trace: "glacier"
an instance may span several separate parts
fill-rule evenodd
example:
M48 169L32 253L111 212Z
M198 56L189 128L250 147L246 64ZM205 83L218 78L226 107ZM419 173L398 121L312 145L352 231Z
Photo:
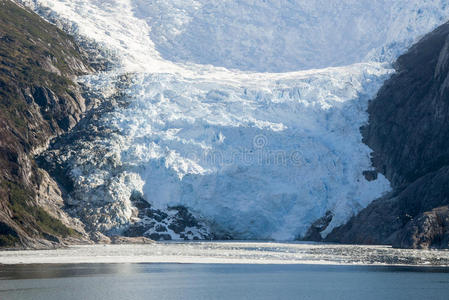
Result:
M334 217L323 235L342 224L372 201L390 190L389 181L380 174L369 182L362 173L371 169L370 150L363 142L358 128L367 122L366 107L393 70L391 63L421 36L447 20L449 15L449 1L441 0L346 0L342 1L274 0L259 1L149 0L20 0L26 5L73 35L94 41L116 60L113 70L79 78L80 82L106 99L117 92L117 82L125 75L127 83L119 88L127 105L118 105L98 117L98 128L107 128L108 133L78 141L59 158L65 161L75 188L69 201L73 214L81 218L90 229L106 233L121 232L134 223L142 222L131 199L136 192L156 209L169 212L170 207L187 207L209 232L227 232L235 239L263 239L290 240L303 236L312 222L331 211ZM166 229L174 240L182 237L174 231ZM190 236L204 237L208 234L203 230Z

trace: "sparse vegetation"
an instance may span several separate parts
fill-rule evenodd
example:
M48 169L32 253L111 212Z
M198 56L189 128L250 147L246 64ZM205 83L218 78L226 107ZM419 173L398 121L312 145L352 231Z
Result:
M57 238L77 235L78 233L53 217L35 203L34 186L40 181L35 162L29 151L35 147L43 144L49 137L66 129L58 127L67 116L68 112L73 110L75 84L71 79L71 75L80 75L85 71L81 66L86 65L84 56L71 37L33 13L9 0L0 0L0 170L0 204L10 209L13 215L5 224L13 222L31 237ZM21 238L18 233L6 225L0 228L0 247L11 247L21 244ZM47 91L57 98L51 103L39 103L35 92L40 89Z
M64 237L77 235L76 231L66 226L59 220L51 216L43 209L33 203L34 196L32 192L14 183L6 183L7 188L9 195L9 204L14 216L14 220L18 223L23 225L24 230L31 234L37 229L40 229L37 231Z
M72 68L67 58L69 57L82 60L80 53L72 38L64 33L56 27L46 22L33 13L19 7L9 0L0 0L0 99L0 113L10 120L21 131L26 130L26 118L23 114L27 106L26 100L21 94L21 90L31 86L46 86L58 94L63 94L74 84L69 78L57 74L79 74L78 70Z

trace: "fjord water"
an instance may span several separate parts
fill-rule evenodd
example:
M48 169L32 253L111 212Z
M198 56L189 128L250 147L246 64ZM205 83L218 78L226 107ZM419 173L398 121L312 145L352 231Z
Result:
M243 242L223 242L172 242L141 245L101 245L73 246L63 249L36 251L0 251L0 299L293 299L449 299L449 250L415 250L395 249L384 246L365 246L307 243Z
M0 266L0 299L9 299L167 299L385 299L448 299L449 291L449 268L439 267L359 266L302 265L258 265L236 264L101 264L52 264L48 265L20 265Z

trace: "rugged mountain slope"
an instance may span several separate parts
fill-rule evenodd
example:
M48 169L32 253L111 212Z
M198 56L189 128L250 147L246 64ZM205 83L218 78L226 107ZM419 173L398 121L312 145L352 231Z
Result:
M369 106L369 124L362 128L365 143L374 150L372 161L375 168L390 180L394 189L392 193L375 201L345 225L333 231L325 240L349 243L392 244L399 247L422 248L436 247L441 248L449 248L449 69L449 24L445 24L426 36L396 61L397 73L389 79Z
M73 76L84 74L90 71L85 54L80 50L71 37L33 13L8 0L0 0L0 247L23 246L45 247L66 239L83 239L83 229L60 209L63 204L62 193L57 184L50 178L46 172L38 168L34 160L34 155L47 145L49 139L70 130L80 119L82 114L86 109L86 103L81 94L80 87L72 80Z

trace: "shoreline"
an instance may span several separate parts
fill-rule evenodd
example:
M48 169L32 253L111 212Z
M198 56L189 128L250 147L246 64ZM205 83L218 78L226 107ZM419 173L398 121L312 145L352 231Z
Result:
M38 250L30 250L0 251L0 265L65 264L148 264L168 263L173 264L249 264L272 265L322 265L351 266L438 267L449 268L449 250L427 250L395 249L390 246L370 246L308 243L294 242L296 243L224 241L214 242L196 241L194 242L160 242L149 244L118 244L74 245L56 249Z

